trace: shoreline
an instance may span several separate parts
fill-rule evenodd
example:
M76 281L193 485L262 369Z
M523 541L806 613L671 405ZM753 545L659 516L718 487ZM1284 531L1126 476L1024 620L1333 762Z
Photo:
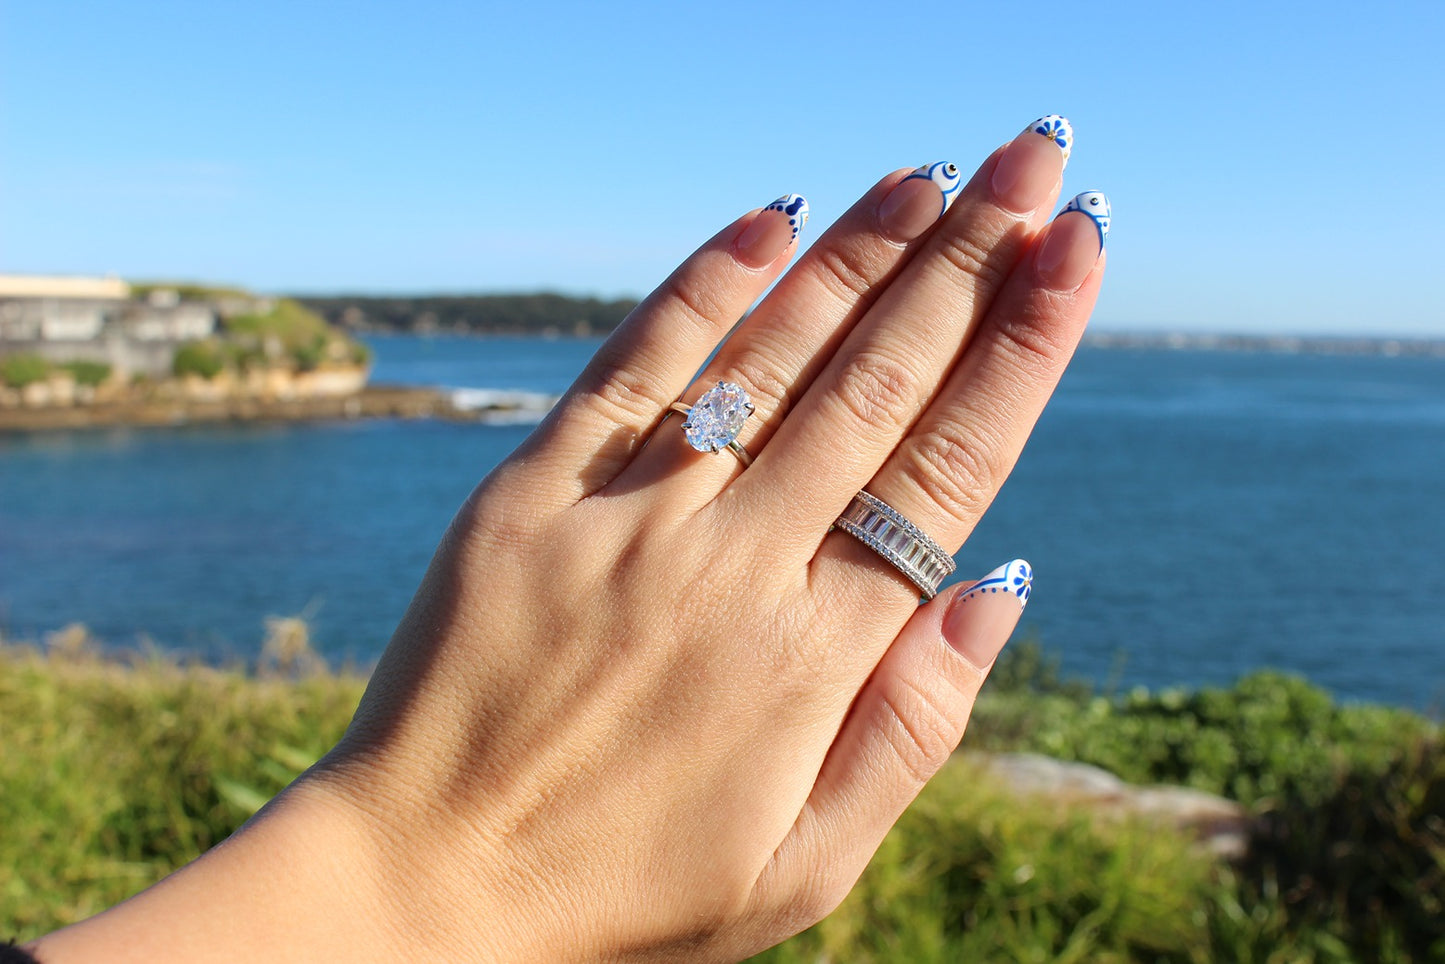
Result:
M457 421L486 421L508 407L458 407L449 391L434 388L394 385L370 385L353 395L283 399L235 398L216 400L140 400L81 405L24 408L0 408L0 433L7 433L118 427L168 427L198 424L277 421L294 422L392 418L412 420L436 418Z

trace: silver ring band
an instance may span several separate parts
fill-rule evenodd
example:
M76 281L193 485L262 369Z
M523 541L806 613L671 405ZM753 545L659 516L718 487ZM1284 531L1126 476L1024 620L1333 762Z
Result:
M934 598L943 579L955 571L956 563L947 552L913 523L892 507L866 491L860 491L835 523L836 527L857 538L887 561L917 586L926 600Z

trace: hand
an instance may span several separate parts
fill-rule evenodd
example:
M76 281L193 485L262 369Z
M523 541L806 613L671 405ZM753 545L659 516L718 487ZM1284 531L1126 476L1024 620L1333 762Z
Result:
M359 956L477 960L739 959L786 938L826 915L845 895L897 817L960 741L976 693L1027 599L1026 563L1001 594L959 585L920 608L917 589L861 541L829 527L861 488L891 504L951 552L960 546L998 491L1077 343L1101 283L1106 220L1070 210L1048 224L1067 155L1032 127L989 157L965 186L943 166L885 176L818 241L725 342L695 382L692 376L791 257L807 209L795 195L738 219L701 248L625 321L531 439L481 483L453 522L341 745L227 845L139 900L142 913L167 916L192 952L216 947L193 922L208 892L234 915L232 940L266 941L270 957L300 956L310 940ZM693 451L668 405L692 401L721 379L743 386L757 406L738 439L756 461ZM57 957L104 933L105 916L40 943ZM275 931L267 921L290 914L299 924Z

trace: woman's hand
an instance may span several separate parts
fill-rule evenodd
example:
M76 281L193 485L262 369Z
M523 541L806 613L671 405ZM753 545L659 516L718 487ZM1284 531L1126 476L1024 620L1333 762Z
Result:
M1072 133L1041 121L989 157L967 185L946 165L887 175L827 232L707 360L792 255L807 207L791 195L724 228L629 316L530 440L480 484L451 526L341 745L230 843L158 889L149 911L187 922L186 874L249 923L232 929L265 938L267 914L291 912L309 921L266 953L307 957L297 941L343 942L349 956L494 960L738 959L784 939L826 915L847 893L893 822L959 742L977 691L1028 597L1028 565L1017 560L984 587L958 586L920 608L917 588L857 538L829 528L861 488L885 500L951 552L961 545L1004 481L1080 337L1101 281L1108 204L1099 196L1049 223ZM690 449L670 403L691 402L721 379L744 387L757 408L738 438L755 461ZM97 932L105 916L41 942L42 955ZM225 891L227 847L232 864L267 885Z

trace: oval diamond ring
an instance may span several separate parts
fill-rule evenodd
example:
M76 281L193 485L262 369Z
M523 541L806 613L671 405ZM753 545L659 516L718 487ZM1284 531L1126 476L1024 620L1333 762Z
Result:
M679 402L672 403L669 408L687 416L682 426L687 442L698 451L715 453L725 448L733 452L745 467L751 464L752 457L736 439L746 419L756 410L745 389L734 383L719 380L717 385L703 394L693 406Z

